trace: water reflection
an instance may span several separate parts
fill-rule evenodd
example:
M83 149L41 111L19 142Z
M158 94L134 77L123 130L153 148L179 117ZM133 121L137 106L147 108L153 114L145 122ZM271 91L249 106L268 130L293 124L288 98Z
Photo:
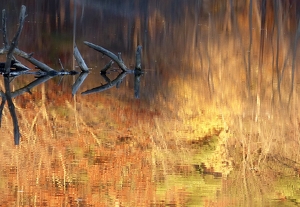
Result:
M66 69L79 71L73 58L74 41L90 71L77 93L72 97L72 87L77 77L65 77L58 86L59 79L54 79L33 89L31 95L26 93L14 99L22 136L20 147L12 147L12 123L4 107L1 133L8 135L2 139L1 146L1 199L6 205L36 205L55 206L59 205L132 206L167 206L268 206L297 205L299 199L297 191L299 168L299 136L298 89L297 50L299 35L299 5L298 1L198 1L87 1L65 1L21 2L28 7L28 17L21 37L19 47L29 52L34 51L34 57L52 68L59 68L56 59L60 58ZM123 87L85 96L78 95L87 90L98 86L101 81L100 70L110 61L85 46L82 41L88 41L104 47L115 53L122 51L122 58L129 68L134 68L136 47L142 44L144 76L140 80L140 99L135 99L128 88L135 88L134 78L128 76L123 79ZM20 1L5 1L0 7L9 13L8 31L15 31L20 5ZM23 87L32 81L27 77L19 77L11 83L13 88ZM114 80L116 73L110 73L104 80Z

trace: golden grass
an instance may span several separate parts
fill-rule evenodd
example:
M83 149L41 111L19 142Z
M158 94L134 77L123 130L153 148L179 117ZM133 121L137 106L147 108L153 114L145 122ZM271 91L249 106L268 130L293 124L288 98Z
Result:
M178 110L178 115L172 116L162 109L156 109L153 105L150 112L138 101L132 103L118 102L113 98L108 96L103 97L99 96L81 97L55 96L43 86L33 91L33 95L26 95L17 98L15 102L22 134L21 145L16 147L13 144L11 129L11 120L7 117L9 110L5 109L2 132L10 135L2 142L1 159L2 176L1 190L6 192L1 195L1 200L8 205L40 205L53 206L64 203L69 205L78 204L86 205L107 206L117 205L124 206L138 206L141 202L146 206L152 202L162 206L164 202L171 204L182 205L188 201L188 195L195 189L191 188L180 188L168 177L174 173L182 173L189 175L195 171L192 165L204 162L209 166L221 157L225 159L218 146L216 150L221 152L211 156L207 156L206 160L190 157L199 150L198 146L192 153L188 146L194 141L201 141L203 137L219 135L222 129L220 116L215 118L213 114L199 110L203 117L194 117L191 112L188 119L184 117L185 112ZM164 180L169 187L164 193L163 197L156 193L155 183ZM214 165L216 170L225 172L225 167ZM191 110L188 104L186 110ZM225 142L222 137L219 142ZM182 180L185 187L186 180ZM113 104L115 107L106 107ZM170 104L164 107L172 107Z
M222 172L223 176L222 183L215 185L211 193L219 192L224 196L207 196L202 200L204 206L227 206L264 205L266 194L270 200L294 195L276 184L279 175L299 176L299 133L298 86L295 87L291 103L289 101L290 74L283 76L281 101L279 100L274 62L275 38L267 40L262 68L258 60L260 31L258 25L253 25L253 45L250 52L248 46L249 42L247 13L243 12L237 19L236 29L241 33L231 34L232 30L224 31L209 23L198 32L200 42L196 40L197 25L185 13L185 28L195 28L174 36L183 25L176 25L171 28L163 28L166 37L161 51L157 53L157 43L150 47L148 52L157 62L159 73L165 81L160 87L165 90L157 92L155 99L159 104L146 107L139 100L132 103L120 102L109 96L72 97L58 93L52 93L43 88L34 92L34 96L25 95L16 100L22 135L22 144L18 147L12 146L11 122L5 109L2 132L7 135L1 143L1 178L0 189L3 193L0 197L4 204L11 204L28 206L44 203L49 206L55 206L59 204L109 206L137 206L140 202L148 206L151 202L162 206L168 204L181 206L189 202L191 192L197 192L197 188L186 187L187 183L201 180L195 173L194 165L205 164L207 173ZM291 37L280 38L281 44L279 64L281 69L288 54ZM155 36L155 30L161 31L163 26L155 21L165 20L160 13L155 13L154 21L150 20L150 36ZM261 95L261 105L257 108L258 72L261 68L263 77ZM248 87L246 74L247 61L251 62L251 82ZM169 48L173 49L173 59L165 60L161 54L169 54ZM166 70L175 66L181 68L182 73ZM292 58L288 57L287 70L291 70ZM183 39L192 40L192 44L181 43ZM154 186L162 182L167 188ZM51 86L51 90L60 91L58 87ZM179 56L182 65L176 65ZM141 38L134 34L135 41ZM177 176L184 175L191 180ZM251 60L246 59L251 52ZM141 25L138 19L135 24ZM156 190L161 189L160 195Z
M2 132L9 134L2 142L1 158L1 192L1 199L5 205L20 205L27 206L38 205L55 206L63 204L72 205L79 204L84 205L107 206L117 205L126 206L135 206L141 202L147 205L151 200L154 187L152 181L152 173L151 166L148 161L150 154L144 150L148 148L147 139L138 132L126 130L129 125L120 130L114 119L118 116L117 111L107 110L109 108L103 106L108 103L99 102L98 106L93 106L94 103L82 102L75 109L70 100L60 103L47 100L44 86L38 90L34 94L41 94L41 100L35 103L31 101L21 108L17 98L16 103L22 137L21 146L14 146L10 126L11 120L4 118ZM7 108L4 117L8 114ZM119 112L124 110L121 106Z

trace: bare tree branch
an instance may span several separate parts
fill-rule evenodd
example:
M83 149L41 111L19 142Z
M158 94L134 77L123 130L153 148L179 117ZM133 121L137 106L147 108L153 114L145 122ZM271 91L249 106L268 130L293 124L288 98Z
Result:
M5 66L4 82L5 88L5 96L8 103L8 107L13 121L14 131L14 141L15 145L18 145L20 140L20 135L18 121L15 109L14 102L13 104L10 88L10 83L9 76L11 64L11 60L13 59L13 53L18 44L18 41L24 24L26 8L23 4L21 8L19 20L19 26L17 31L10 45L8 50L7 55ZM6 10L2 11L2 15L4 13L2 20L2 25L6 26L5 11ZM3 32L3 38L7 38L6 32L6 28Z
M74 56L76 60L76 61L83 72L89 72L89 70L79 51L76 45L74 47Z
M122 59L120 53L118 58L118 56L117 56L113 53L106 49L102 47L86 41L84 41L84 45L85 44L90 47L96 50L97 51L101 52L104 56L105 55L110 58L115 62L116 62L121 69L125 72L130 72L132 73L133 71L127 68Z
M47 72L56 71L47 65L39 61L32 57L33 54L31 53L32 54L27 54L27 53L16 48L14 51L14 55L15 54L25 59L30 62L34 65L36 66L43 71Z
M19 38L24 24L25 16L26 7L23 5L22 4L21 8L19 20L19 25L18 30L15 35L12 41L8 50L6 63L5 68L5 73L8 75L10 71L11 61L13 57L13 52L16 47L17 47ZM5 23L3 24L6 25L6 20L4 18ZM7 35L3 35L3 37L5 36ZM3 22L3 19L2 20Z

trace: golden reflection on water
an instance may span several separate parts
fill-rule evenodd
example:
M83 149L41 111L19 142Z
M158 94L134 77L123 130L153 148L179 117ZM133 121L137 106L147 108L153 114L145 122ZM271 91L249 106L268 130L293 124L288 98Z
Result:
M55 81L47 83L27 94L17 97L15 101L22 137L21 146L13 146L11 121L6 107L2 121L0 158L0 200L4 206L268 206L293 205L298 202L299 149L298 70L292 78L293 67L298 63L296 49L298 25L294 16L295 2L288 6L284 1L275 1L280 4L267 3L267 15L266 34L261 33L262 14L259 9L261 2L252 0L242 5L238 2L227 1L176 3L164 2L155 7L150 1L146 7L148 16L140 11L133 14L114 10L113 3L102 2L103 10L94 6L99 5L92 1L86 4L82 27L77 31L78 42L89 38L113 50L127 51L122 57L132 65L131 54L137 43L143 45L144 64L147 72L142 81L141 99L137 100L127 91L132 85L131 79L126 79L123 88L95 95L72 97L68 79L59 87ZM50 23L49 19L53 14L45 17L47 33L43 34L36 45L40 52L36 57L48 62L55 56L63 56L64 64L71 65L71 40L65 38L69 30L54 22ZM101 56L90 52L78 44L88 64L100 67ZM97 72L93 72L82 90L99 83ZM100 30L90 19L92 12L107 30ZM249 21L249 2L253 3L253 22ZM40 42L48 38L55 43L41 47ZM35 52L36 48L25 42L20 45ZM288 16L283 19L277 19L275 10ZM64 38L52 34L60 28ZM40 55L51 49L51 57ZM147 34L140 33L140 28L147 30ZM34 36L40 37L40 27ZM16 87L22 80L11 83ZM98 8L101 14L94 14ZM119 24L110 24L118 20ZM83 8L85 1L78 8ZM293 77L295 85L291 86ZM122 38L116 38L118 33Z

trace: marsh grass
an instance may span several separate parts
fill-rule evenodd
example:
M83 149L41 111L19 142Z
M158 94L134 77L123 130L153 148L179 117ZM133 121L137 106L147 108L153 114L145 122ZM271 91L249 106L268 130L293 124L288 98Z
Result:
M1 200L8 205L22 205L26 206L39 205L54 206L63 204L68 205L85 205L108 206L117 205L134 206L140 202L147 203L151 202L152 194L154 187L152 183L152 170L149 161L150 153L144 150L149 147L144 132L134 130L132 126L124 124L126 120L119 118L118 112L127 113L127 118L132 112L128 111L126 104L111 110L104 105L113 103L108 99L102 98L95 107L94 102L79 102L75 109L71 99L65 100L61 103L58 99L55 103L49 99L52 95L45 92L44 85L33 94L42 99L32 98L26 103L16 99L16 104L22 131L22 145L15 147L11 141L12 135L8 127L12 122L8 119L3 119L3 133L7 133L6 139L1 142L1 154L3 158L1 162L1 191L6 192L1 195ZM124 125L120 130L119 121ZM60 110L53 109L61 106ZM132 116L134 119L134 111Z
M216 3L210 14L201 16L196 10L185 9L181 20L173 26L163 25L168 19L157 10L153 19L149 18L149 35L154 38L156 30L160 32L155 43L150 45L146 54L155 59L155 72L148 75L155 77L156 84L143 81L144 86L155 89L156 93L143 94L151 97L143 103L129 99L125 101L117 96L107 95L83 97L73 97L52 91L62 91L57 85L35 90L33 96L25 95L16 99L16 103L22 136L22 144L18 147L12 146L11 121L7 115L8 111L4 110L2 133L8 135L1 141L1 177L0 188L3 193L0 197L4 204L28 206L42 204L50 206L64 205L135 206L142 204L182 206L192 201L202 202L203 206L262 206L275 200L298 199L296 190L290 187L292 182L299 177L299 123L298 94L299 88L296 83L290 100L292 66L298 64L298 55L292 52L294 26L290 18L283 19L282 25L289 25L271 33L266 39L263 65L259 62L260 40L261 29L257 1L254 1L253 27L249 33L248 5L243 8L239 5L234 17L223 24L222 19L222 11L230 12L229 7ZM133 34L135 41L143 39L136 30ZM262 69L262 84L258 84L258 71ZM211 188L210 192L198 193L201 189ZM164 55L170 53L170 47L173 52L168 60ZM217 179L214 173L222 173L222 177ZM202 163L206 168L196 170ZM125 92L121 88L120 96L124 97ZM295 84L299 74L296 69ZM150 60L146 60L146 65L151 65ZM161 45L159 52L156 45ZM252 45L248 46L251 37ZM260 95L259 107L257 100Z
M121 102L116 103L114 98L109 96L76 97L76 99L67 96L55 98L44 85L34 91L33 95L25 95L15 100L16 108L18 113L22 135L22 142L20 146L15 147L12 142L10 129L11 119L3 118L3 133L10 134L1 144L1 170L1 189L6 192L1 195L1 200L8 205L39 205L54 206L59 204L72 205L78 204L83 205L110 206L114 205L135 206L140 203L147 204L166 204L185 205L189 199L189 195L198 189L186 186L189 179L182 178L182 182L174 183L177 175L194 176L195 183L200 175L196 173L193 165L198 165L202 162L212 163L214 158L208 156L206 160L193 156L201 151L198 144L194 144L195 148L191 151L189 147L193 141L198 142L206 135L211 136L219 134L218 118L212 119L214 123L207 121L208 117L213 117L210 113L201 118L195 117L191 112L188 120L182 115L186 113L181 111L173 116L157 106L151 106L150 112L138 101L133 103ZM155 183L163 183L162 185L168 187L157 187ZM175 107L166 104L165 107ZM185 110L191 110L188 105ZM111 104L115 107L106 107ZM204 124L206 128L200 129ZM7 114L7 108L3 113Z

